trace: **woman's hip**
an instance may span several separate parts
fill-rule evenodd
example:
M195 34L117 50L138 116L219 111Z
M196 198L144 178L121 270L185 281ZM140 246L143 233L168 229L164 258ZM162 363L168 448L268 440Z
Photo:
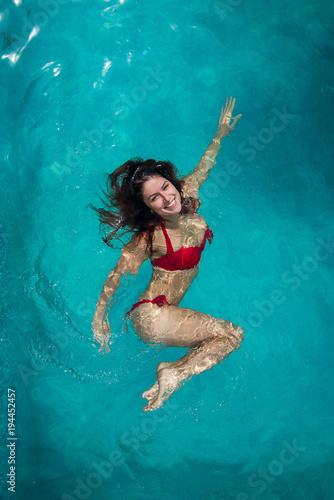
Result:
M208 314L190 309L172 305L159 301L161 303L150 301L140 302L129 314L137 335L146 343L153 344L162 344L166 346L192 347L205 340L216 337L224 337L233 339L240 343L243 337L243 333L242 329L223 319L216 318Z

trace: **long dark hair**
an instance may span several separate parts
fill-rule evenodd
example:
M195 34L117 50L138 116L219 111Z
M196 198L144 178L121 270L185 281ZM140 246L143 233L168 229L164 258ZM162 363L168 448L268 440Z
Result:
M97 208L92 205L89 206L98 213L101 227L109 227L113 230L102 239L111 247L113 238L120 238L119 230L122 235L129 232L135 233L138 238L145 236L147 243L147 253L152 254L152 241L155 228L160 224L160 217L154 212L149 209L142 199L142 186L145 181L154 176L160 176L165 178L174 185L180 194L182 207L181 214L196 212L200 205L199 200L191 197L183 198L182 190L183 182L178 179L175 166L170 161L156 161L152 159L144 160L140 158L133 158L122 165L110 174L106 174L106 190L102 189L105 199L101 198L105 206L104 208Z

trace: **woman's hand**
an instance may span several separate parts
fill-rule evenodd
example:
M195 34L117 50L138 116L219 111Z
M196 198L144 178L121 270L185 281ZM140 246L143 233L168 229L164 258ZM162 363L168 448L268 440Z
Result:
M109 344L108 344L110 336L111 336L110 331L110 327L108 319L106 318L105 320L101 321L94 319L92 323L93 330L94 332L94 337L93 335L94 340L100 343L99 353L100 352L106 352L106 353L110 352Z
M230 124L235 103L235 99L230 96L230 99L226 98L225 106L222 107L221 114L219 121L218 130L213 138L220 141L223 137L229 135L234 128L237 122L242 115L240 114L233 118L233 122Z

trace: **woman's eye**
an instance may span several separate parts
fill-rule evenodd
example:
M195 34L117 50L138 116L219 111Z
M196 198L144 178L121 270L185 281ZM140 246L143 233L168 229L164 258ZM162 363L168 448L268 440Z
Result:
M168 183L166 183L165 185L164 183L163 190L166 190L168 187Z

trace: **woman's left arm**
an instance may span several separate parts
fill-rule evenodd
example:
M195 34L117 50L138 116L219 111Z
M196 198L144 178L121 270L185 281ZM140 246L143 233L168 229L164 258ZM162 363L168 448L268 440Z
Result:
M221 140L233 130L237 122L242 115L241 114L236 116L230 124L235 103L235 99L230 96L230 99L226 98L226 102L221 111L221 115L219 120L218 129L196 168L189 174L183 178L184 186L190 188L186 190L192 192L190 191L198 190L208 178L211 171L216 163L216 159L221 147Z

